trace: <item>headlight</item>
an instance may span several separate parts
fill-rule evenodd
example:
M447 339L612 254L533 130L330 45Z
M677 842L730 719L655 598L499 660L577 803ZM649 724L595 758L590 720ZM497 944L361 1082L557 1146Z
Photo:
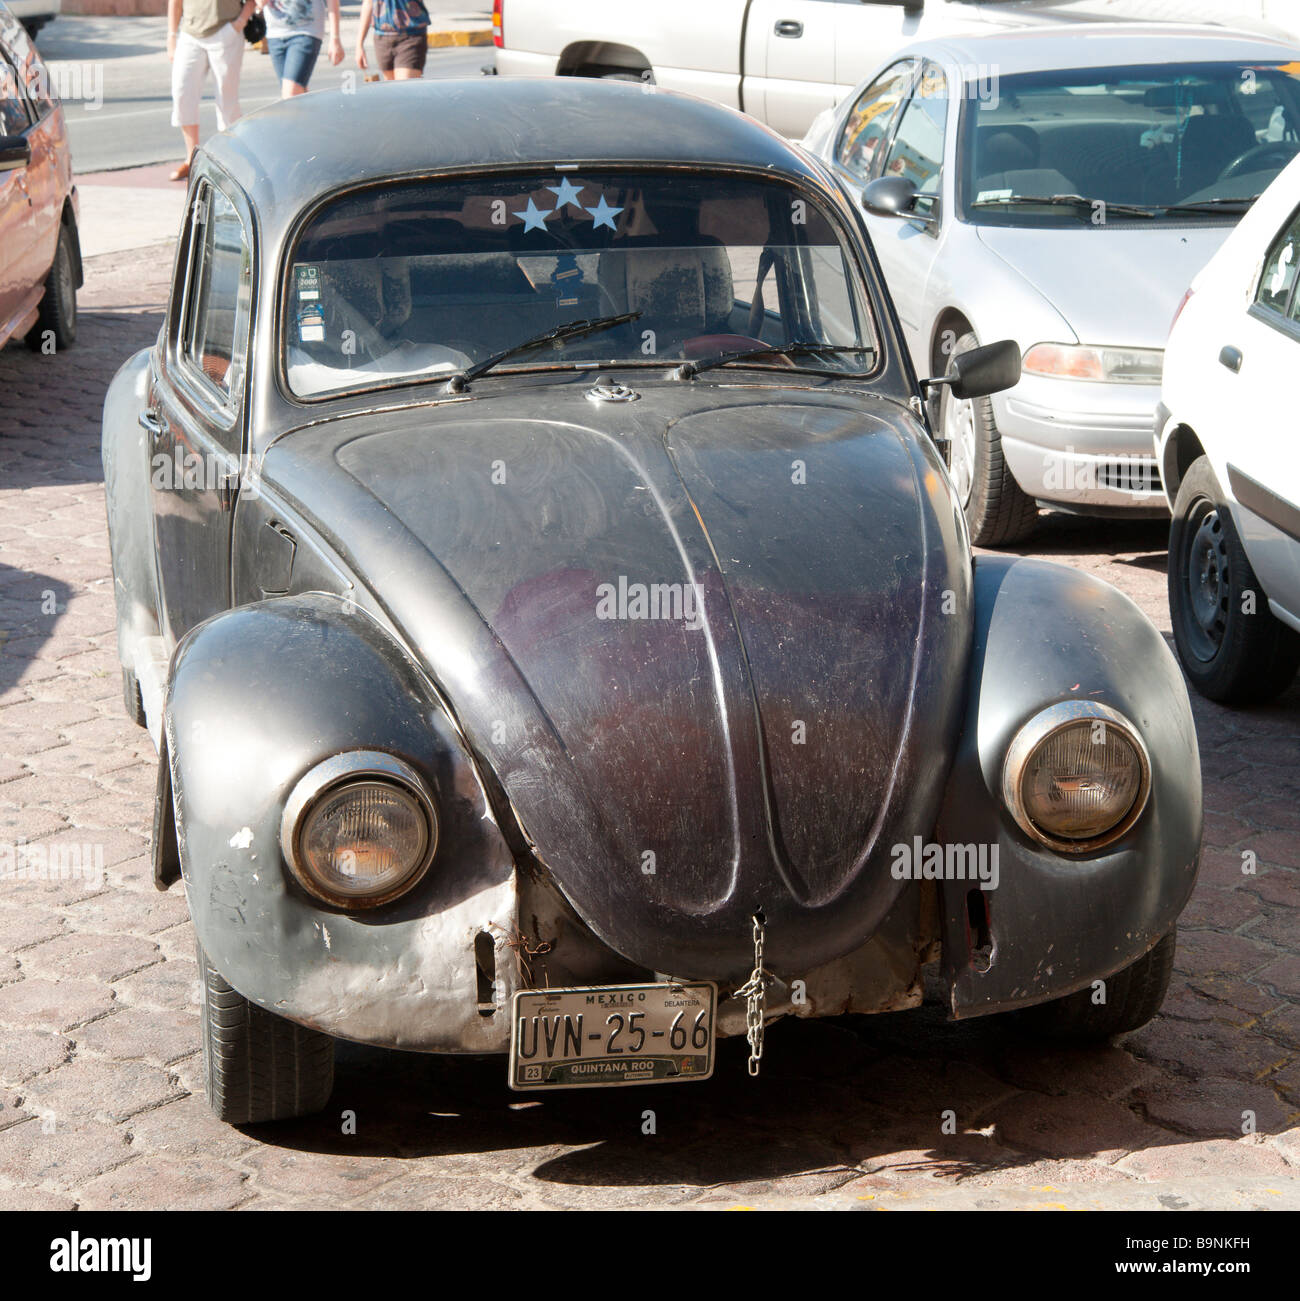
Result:
M1163 350L1154 349L1097 347L1046 343L1038 343L1024 354L1022 368L1024 372L1052 377L1102 382L1137 383L1155 385L1161 382L1163 363Z
M1043 710L1022 727L1011 744L1003 765L1002 788L1003 800L1021 828L1034 839L1054 849L1069 853L1086 853L1113 842L1132 826L1144 809L1150 786L1150 764L1146 749L1133 726L1116 711L1095 701L1066 701Z
M332 758L310 770L295 787L285 807L281 829L281 847L286 862L300 884L313 895L329 903L348 908L367 908L391 901L414 886L429 867L437 847L438 823L434 802L425 782L410 766L386 753L354 750Z

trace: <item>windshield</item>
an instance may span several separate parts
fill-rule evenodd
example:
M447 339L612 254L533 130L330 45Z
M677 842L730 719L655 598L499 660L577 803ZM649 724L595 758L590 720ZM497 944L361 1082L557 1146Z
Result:
M1236 218L1300 149L1300 64L1210 62L1038 72L998 78L996 97L966 101L961 148L963 182L961 200L965 220L982 224L1101 224L1110 220L1207 219L1199 213L1166 212L1173 205L1208 203L1208 217ZM1081 195L1088 204L1034 205L1023 198ZM1125 205L1156 210L1148 213L1121 211Z
M285 367L292 392L303 397L449 376L496 358L493 374L558 366L659 365L744 352L763 344L822 343L856 350L785 358L772 354L729 363L860 374L873 368L877 337L857 268L836 227L807 195L775 182L731 177L590 170L395 184L341 197L307 224L292 254L284 312ZM568 323L624 316L604 329L561 331L558 338L501 359L500 355Z

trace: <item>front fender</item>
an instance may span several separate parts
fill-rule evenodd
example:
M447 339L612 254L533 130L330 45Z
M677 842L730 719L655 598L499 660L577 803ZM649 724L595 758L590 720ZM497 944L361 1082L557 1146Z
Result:
M335 1036L401 1048L448 1052L500 1051L508 1042L508 1004L515 985L515 964L499 960L507 938L517 935L516 869L464 740L415 665L377 623L354 605L332 596L313 594L273 599L228 611L199 625L178 646L168 684L166 722L182 873L197 936L215 969L243 996L277 1014ZM316 901L295 883L282 859L278 835L285 800L304 773L331 755L353 749L383 750L408 762L430 783L440 816L439 847L432 868L412 891L385 907L351 914Z
M1182 673L1160 634L1131 601L1106 583L1064 566L1029 559L979 557L974 564L974 634L965 724L938 825L939 843L981 846L997 853L998 884L987 892L968 881L943 882L943 966L955 1017L994 1012L1062 997L1131 964L1173 927L1194 885L1202 832L1202 791L1195 729ZM1146 810L1126 835L1101 851L1078 858L1055 853L1027 837L1006 809L1000 796L1002 761L1017 730L1041 709L1068 698L1098 701L1118 710L1138 729L1151 755L1151 790Z

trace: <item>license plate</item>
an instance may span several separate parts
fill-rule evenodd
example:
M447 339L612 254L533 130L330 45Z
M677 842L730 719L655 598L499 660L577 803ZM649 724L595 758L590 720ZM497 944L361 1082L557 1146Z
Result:
M710 1078L713 1070L716 987L711 981L677 984L650 984L519 991L514 997L508 1080L512 1089L569 1088L690 1081Z

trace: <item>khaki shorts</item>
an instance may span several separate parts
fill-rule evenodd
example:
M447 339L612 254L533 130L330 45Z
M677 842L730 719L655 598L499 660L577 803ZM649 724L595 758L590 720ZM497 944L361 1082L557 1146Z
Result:
M376 32L374 37L377 62L381 72L387 73L397 69L409 69L422 72L425 68L428 50L427 31L422 28L413 31L395 34L385 34Z

